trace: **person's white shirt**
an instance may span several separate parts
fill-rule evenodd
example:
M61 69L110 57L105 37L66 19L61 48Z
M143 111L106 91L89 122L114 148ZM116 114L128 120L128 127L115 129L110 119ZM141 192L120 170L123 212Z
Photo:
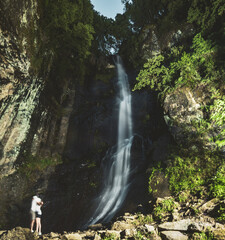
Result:
M34 212L36 212L36 208L38 204L37 205L38 200L37 202L38 197L37 196L33 196L32 202L31 205L31 210Z
M37 204L37 203L42 201L41 200L41 199L37 197L36 202L36 212L40 215L42 214L41 207L42 206Z

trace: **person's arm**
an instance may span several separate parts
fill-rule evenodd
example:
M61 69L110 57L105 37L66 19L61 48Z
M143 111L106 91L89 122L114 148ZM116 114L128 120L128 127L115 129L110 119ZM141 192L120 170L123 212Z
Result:
M44 205L43 204L43 201L41 201L36 203L40 206Z

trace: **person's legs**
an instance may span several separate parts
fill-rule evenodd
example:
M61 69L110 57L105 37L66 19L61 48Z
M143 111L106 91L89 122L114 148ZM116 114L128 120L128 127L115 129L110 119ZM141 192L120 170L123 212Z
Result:
M39 226L40 218L38 217L36 217L36 231L38 234L39 230Z
M33 232L33 229L35 221L36 216L35 215L35 211L34 213L31 209L30 213L31 217L31 221L30 228L31 232Z
M33 220L31 220L31 224L30 227L31 232L33 232L33 230L35 219Z
M41 218L39 218L39 235L41 235Z
M36 231L40 236L41 234L41 216L40 215L36 217Z

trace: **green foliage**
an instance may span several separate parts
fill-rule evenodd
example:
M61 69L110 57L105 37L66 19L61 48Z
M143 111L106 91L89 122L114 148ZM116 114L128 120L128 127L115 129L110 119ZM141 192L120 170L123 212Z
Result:
M212 191L205 191L209 186L209 184L212 180L215 181L214 177L217 173L219 168L223 162L221 158L220 154L208 152L207 151L203 152L194 152L183 149L178 150L178 149L174 150L174 154L172 154L170 158L170 162L166 169L166 173L168 177L171 191L175 193L178 197L182 193L180 200L187 198L189 194L208 195L208 197L213 196ZM211 189L216 185L211 184Z
M97 189L97 183L93 182L89 182L90 187L95 189L96 187Z
M212 233L210 232L204 233L206 232L202 232L200 233L195 233L193 234L191 239L196 240L213 240L214 238Z
M175 205L174 199L170 198L169 199L165 199L161 202L157 204L153 211L153 217L156 221L160 221L164 216L173 212L175 208L176 204Z
M150 86L150 88L155 90L158 91L163 91L164 86L168 84L170 81L168 77L168 68L162 65L163 60L164 62L164 58L162 55L158 55L160 56L157 56L148 60L148 62L144 64L144 70L141 70L137 78L138 84L135 85L134 90L143 88L147 86Z
M201 29L202 31L206 31L213 30L214 27L217 28L216 24L220 26L221 26L225 12L225 4L223 0L211 0L207 1L199 0L193 0L191 5L188 11L188 18L187 18L189 22L197 24Z
M109 236L104 237L103 240L114 240L119 239L113 234L109 234Z
M153 167L150 169L151 173L149 177L149 189L148 187L149 193L153 193L157 191L158 180L157 179L157 173L161 173L163 170L160 166L160 165L159 163L157 167ZM154 187L154 191L153 189Z
M134 237L135 240L144 240L145 238L145 237L142 233L141 231L137 231L136 235Z
M88 168L92 168L96 167L96 162L94 161L88 161L88 165L87 166Z
M217 99L215 100L213 106L212 104L210 111L211 109L211 119L214 123L215 124L219 126L223 126L225 123L225 98L224 95L221 99Z
M93 37L93 29L92 25L93 15L93 11L92 6L89 0L78 1L60 0L39 0L38 2L40 18L39 22L40 26L40 40L42 43L38 54L42 56L50 56L52 64L57 70L57 75L66 76L68 72L74 70L79 74L84 61L90 53L89 51Z
M222 222L225 223L225 202L223 201L220 205L219 207L218 214L219 215L217 219Z
M217 197L224 198L225 191L224 184L225 186L224 178L225 172L224 161L221 157L219 153L214 152L214 153L199 149L192 148L186 148L182 146L174 147L171 146L170 151L169 160L165 169L159 166L151 168L151 173L149 179L149 191L152 192L152 184L155 184L157 191L157 184L154 177L157 172L161 172L165 174L168 179L170 191L178 198L179 202L185 202L191 195L204 196L209 198L213 197ZM161 211L160 207L156 211Z
M217 171L215 175L212 179L212 183L210 187L211 193L214 197L219 197L217 198L225 199L225 164L221 166L220 166Z
M148 215L138 214L137 223L135 224L140 225L149 224L153 222L153 216L152 215Z
M191 49L189 49L190 53L185 52L181 47L172 48L170 54L166 56L167 55L160 54L148 60L148 62L144 64L144 69L139 72L137 79L138 82L135 86L133 90L140 89L147 86L151 89L159 91L162 96L180 86L185 85L192 87L196 86L200 82L206 82L212 80L213 73L215 69L213 61L213 56L214 50L211 46L209 41L205 41L199 33L193 39L193 43ZM169 66L167 67L168 63L169 61Z
M102 15L99 15L99 13L95 12L94 13L93 23L94 27L94 38L92 48L92 53L99 57L101 55L110 55L110 51L112 47L113 47L115 43L115 39L113 37L112 30L113 20L106 17Z
M44 171L47 167L51 166L55 166L62 163L62 160L60 156L50 157L44 157L29 155L25 155L21 165L19 166L18 171L20 172L28 178L30 178L34 173L38 171L40 172Z
M211 127L217 129L218 134L216 136L215 135L213 139L217 145L219 149L224 148L225 144L225 131L224 127L225 123L225 97L220 95L217 91L216 94L214 92L215 99L212 105L210 105L210 115Z
M175 156L173 160L173 162L166 170L169 177L169 181L171 190L176 194L177 194L182 191L189 190L194 194L202 190L202 187L205 182L203 178L202 177L202 171L203 171L199 165L199 160L196 156L196 158L190 158L188 157L184 159L179 156Z

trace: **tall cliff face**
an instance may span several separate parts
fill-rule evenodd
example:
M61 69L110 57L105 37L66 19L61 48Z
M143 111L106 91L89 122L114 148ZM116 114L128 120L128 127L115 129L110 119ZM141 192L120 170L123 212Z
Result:
M25 1L2 1L0 5L1 18L0 29L0 93L1 91L0 100L1 111L0 114L0 155L1 177L11 174L15 171L14 165L19 156L24 153L24 149L29 150L30 148L32 154L51 155L57 153L62 155L66 139L66 135L69 122L69 118L72 108L74 96L74 90L68 91L68 89L63 89L61 93L64 97L60 103L64 105L67 114L60 116L55 116L49 111L48 107L43 104L46 78L40 73L32 74L31 67L31 60L32 56L30 50L32 44L35 44L35 38L34 36L33 43L29 42L29 38L28 31L32 28L37 28L37 21L38 17L37 8L37 1L27 0Z
M31 49L36 45L37 38L29 33L38 28L37 22L38 17L37 1L29 0L19 0L7 1L5 0L0 2L0 187L0 216L1 214L0 227L4 226L8 227L28 222L27 215L27 211L30 206L30 198L34 193L39 192L44 193L48 187L48 179L55 170L55 166L49 167L44 166L45 170L40 173L40 167L46 157L51 161L50 165L55 165L63 153L66 142L70 116L73 108L75 92L73 86L68 89L67 85L58 93L59 105L61 105L61 113L56 114L48 102L47 97L51 98L47 89L46 81L48 73L36 72L32 67L32 59L33 57ZM36 165L36 169L30 171L29 167L32 163Z
M1 159L0 163L1 167L1 174L6 175L12 173L14 164L20 152L22 143L25 141L31 125L31 118L39 101L40 95L43 88L43 81L35 76L30 76L29 71L30 62L25 53L21 53L17 47L15 39L8 34L1 31L0 36L1 66L0 78L1 76L1 89L0 87L1 95L1 117L0 122L1 128L0 132L1 150Z

